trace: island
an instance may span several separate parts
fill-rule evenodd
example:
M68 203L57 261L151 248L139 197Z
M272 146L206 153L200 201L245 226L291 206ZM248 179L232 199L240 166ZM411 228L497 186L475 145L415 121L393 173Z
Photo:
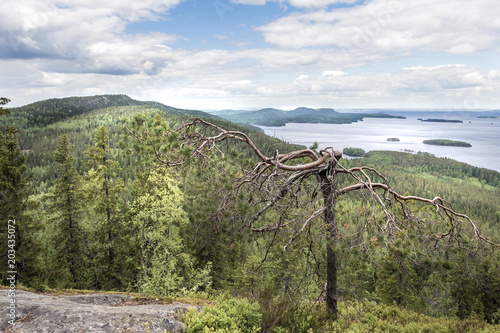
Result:
M387 138L387 141L391 141L398 142L401 140L398 138Z
M463 121L462 120L444 119L432 119L434 118L428 119L423 119L419 118L418 120L425 122L439 122L456 123L463 123Z
M473 146L469 143L461 141L457 141L445 139L433 139L431 140L424 140L423 143L425 144L434 145L447 146L466 147L471 147Z
M346 155L354 157L362 157L364 156L366 152L362 149L360 148L356 148L351 147L347 148L344 148L343 150L343 154Z

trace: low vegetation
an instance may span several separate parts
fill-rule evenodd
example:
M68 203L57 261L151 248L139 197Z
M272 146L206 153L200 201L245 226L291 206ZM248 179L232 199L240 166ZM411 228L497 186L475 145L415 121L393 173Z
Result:
M271 308L262 309L265 313L261 313L257 303L252 303L246 299L234 298L219 298L215 305L207 305L200 311L192 309L182 318L187 326L186 332L247 332L280 333L295 332L299 333L318 332L339 333L374 332L415 333L461 333L465 332L484 333L491 333L498 332L500 326L486 323L475 314L465 320L460 320L456 318L433 317L425 315L393 305L381 305L374 302L363 301L351 303L342 303L342 309L343 317L337 321L332 321L325 317L320 304L315 303L284 301L273 303Z

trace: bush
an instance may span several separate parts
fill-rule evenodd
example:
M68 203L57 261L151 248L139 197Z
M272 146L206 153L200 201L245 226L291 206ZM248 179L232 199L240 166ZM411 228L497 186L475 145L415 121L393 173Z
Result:
M244 333L252 333L261 331L261 323L262 315L259 310L259 304L250 302L247 298L231 298L228 296L222 296L217 299L216 304L204 306L200 312L194 309L187 312L184 317L184 322L186 326L186 332L190 333L193 332Z

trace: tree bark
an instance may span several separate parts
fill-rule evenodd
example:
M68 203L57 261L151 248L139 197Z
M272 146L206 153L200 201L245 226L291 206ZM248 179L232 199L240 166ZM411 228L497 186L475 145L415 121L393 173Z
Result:
M141 258L140 263L139 282L139 292L141 293L143 290L143 281L142 276L143 278L144 261L144 257L145 237L145 229L146 219L143 220L142 231L141 247L140 256Z
M335 201L336 185L335 162L331 161L329 164L329 168L319 173L318 176L320 181L321 189L324 201L325 210L324 213L325 223L327 227L327 233L326 237L327 241L327 276L326 293L325 298L327 311L332 320L336 320L338 311L337 308L337 254L335 251L337 239L337 228L335 218Z

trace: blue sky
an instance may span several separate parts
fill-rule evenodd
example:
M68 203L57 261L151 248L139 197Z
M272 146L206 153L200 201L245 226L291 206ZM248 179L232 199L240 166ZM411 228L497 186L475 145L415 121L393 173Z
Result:
M2 0L0 7L0 95L12 99L11 107L49 98L114 93L122 93L141 100L155 100L175 107L207 110L233 108L250 109L269 107L290 109L300 106L342 108L410 108L500 109L500 6L496 0L422 0L414 1L392 0L193 0Z

